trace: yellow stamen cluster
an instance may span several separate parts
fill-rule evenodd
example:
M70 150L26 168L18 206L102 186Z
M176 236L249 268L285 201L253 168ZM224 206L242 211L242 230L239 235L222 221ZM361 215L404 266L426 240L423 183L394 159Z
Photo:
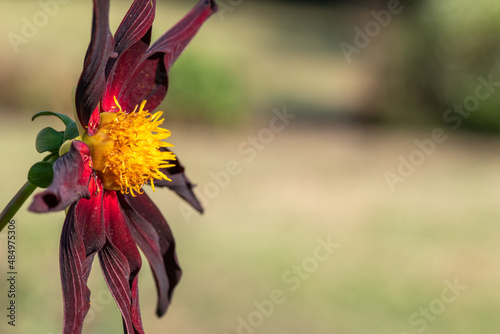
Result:
M96 134L92 136L84 135L83 141L89 145L94 166L102 180L105 189L114 190L119 190L123 193L128 194L142 193L142 186L149 180L154 191L153 179L170 180L160 169L175 166L168 161L175 160L175 155L171 152L165 152L158 150L162 147L170 147L174 145L162 141L170 136L170 131L159 127L163 122L161 111L151 114L144 108L146 101L142 102L139 108L130 113L124 112L116 99L115 100L119 112L105 112L100 114L100 122Z

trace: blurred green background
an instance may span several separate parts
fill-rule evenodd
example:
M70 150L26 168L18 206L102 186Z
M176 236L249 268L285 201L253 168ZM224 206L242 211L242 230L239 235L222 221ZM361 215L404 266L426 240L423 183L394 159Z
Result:
M169 92L162 106L175 148L207 209L202 217L191 211L170 191L158 191L151 195L169 221L178 242L178 255L185 272L168 314L159 320L154 315L156 300L153 280L146 261L140 276L140 297L145 333L322 333L329 334L498 333L500 308L499 223L500 155L500 101L498 65L500 46L500 2L492 0L393 1L220 1L220 10L204 26L171 71ZM33 148L37 131L47 126L61 126L56 119L29 120L35 112L46 109L72 116L72 92L79 76L90 33L91 1L72 1L59 5L58 11L25 42L14 47L8 37L22 34L23 25L44 9L38 1L1 0L0 9L0 109L1 203L2 207L25 181L28 168L42 157ZM17 327L7 326L7 260L5 231L0 234L0 333L61 333L62 310L57 251L64 213L35 215L23 209L16 215L18 268ZM92 305L83 333L121 333L121 318L104 282L96 260L90 280ZM173 25L194 5L196 1L159 1L153 33L153 40ZM131 1L112 1L111 28L116 29ZM330 253L321 251L322 239L340 244ZM226 179L228 165L235 161L240 168ZM280 291L279 303L264 302ZM292 119L274 120L285 111ZM436 130L442 133L440 141L432 137ZM461 288L448 288L456 282Z

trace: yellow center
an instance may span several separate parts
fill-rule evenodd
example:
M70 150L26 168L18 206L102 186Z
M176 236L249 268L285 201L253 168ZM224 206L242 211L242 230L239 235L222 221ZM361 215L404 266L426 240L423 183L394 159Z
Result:
M120 191L126 194L142 193L142 186L149 180L154 191L153 179L170 180L160 169L175 166L168 162L176 159L172 152L165 152L158 150L162 147L170 147L174 145L162 141L170 136L170 131L159 127L163 122L161 111L151 114L143 109L146 101L142 102L137 111L137 106L131 114L123 111L115 98L116 105L119 111L115 112L105 112L100 114L100 122L96 134L92 136L84 135L82 140L90 147L93 163L93 167L98 173L102 180L105 189Z

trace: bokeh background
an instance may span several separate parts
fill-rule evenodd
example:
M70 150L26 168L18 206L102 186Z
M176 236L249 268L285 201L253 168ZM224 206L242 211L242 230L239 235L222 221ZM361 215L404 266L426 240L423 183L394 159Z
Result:
M154 314L156 299L154 284L146 261L140 276L142 315L146 333L340 333L344 334L497 333L500 326L500 242L500 170L500 72L500 3L494 0L388 1L283 1L219 0L221 10L208 21L171 70L169 94L162 106L175 148L207 209L203 217L192 212L168 190L150 194L168 219L175 234L184 275L167 316L158 320ZM23 35L23 27L41 12L48 0L2 0L0 4L0 176L0 203L3 207L26 179L28 168L43 157L34 150L36 132L47 126L63 126L57 119L30 119L36 111L47 110L73 115L71 95L79 76L90 33L91 1L58 1L57 10L24 42L14 47L11 34ZM0 333L61 333L62 309L58 264L58 244L64 213L33 215L24 208L16 215L18 268L17 327L7 326L7 255L5 231L0 234ZM120 315L107 289L96 260L90 280L92 305L83 333L122 333ZM159 1L153 39L173 25L196 3L191 1ZM111 16L112 30L116 29L131 1L112 0ZM234 160L241 168L227 179L222 176ZM281 123L273 119L286 112L289 118ZM337 245L328 252L320 246L330 242Z

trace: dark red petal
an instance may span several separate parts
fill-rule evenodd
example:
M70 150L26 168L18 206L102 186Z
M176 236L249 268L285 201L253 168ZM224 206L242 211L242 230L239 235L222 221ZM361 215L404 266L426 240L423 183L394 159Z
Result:
M144 192L143 194L135 197L128 195L123 195L121 201L125 200L130 206L129 210L132 209L154 228L158 235L160 248L169 283L168 298L162 301L159 301L158 305L167 305L172 298L173 292L181 277L182 273L178 261L175 249L175 241L171 229L159 210L147 195ZM158 308L157 312L158 316L162 316L165 310ZM158 297L165 298L164 295Z
M158 40L147 52L142 61L132 75L130 81L122 87L121 99L122 107L126 110L131 110L144 100L148 101L145 107L146 110L153 111L163 100L166 94L168 85L168 71L175 61L191 40L208 17L217 11L216 1L202 0L186 16L171 29L158 39Z
M123 110L131 112L138 105L142 104L142 101L147 100L145 110L153 111L163 100L166 94L168 85L168 76L161 56L155 55L139 63L135 70L119 88L120 92L116 95ZM106 96L106 104L110 104L111 93Z
M87 129L86 129L88 134L92 136L97 132L98 126L100 122L100 115L101 109L100 111L100 107L98 104L92 113L88 122Z
M102 271L108 286L121 312L124 324L125 333L136 334L144 333L141 320L138 296L138 275L141 265L141 257L129 230L115 192L107 191L104 194L104 202L103 206L107 240L102 250L98 253Z
M89 190L91 194L91 199L81 199L78 203L76 209L76 215L77 219L84 227L82 235L85 247L85 251L87 255L95 252L99 250L103 247L106 240L106 236L104 228L104 216L103 203L104 193L108 191L103 189L101 181L97 178L92 178L89 185Z
M113 98L116 97L124 111L131 112L135 106L131 106L122 96L122 88L126 86L131 77L130 73L133 73L149 46L151 32L149 31L143 38L131 46L120 56L116 62L109 62L111 66L109 70L108 80L105 92L102 99L102 105L103 111L109 112L117 106Z
M91 177L92 170L89 164L91 159L89 147L84 143L79 141L73 141L69 152L57 159L53 166L54 174L52 184L44 191L36 195L32 203L29 208L30 211L37 212L47 212L63 210L71 204L82 198L90 198L90 193L88 187L90 177Z
M91 39L84 62L84 67L77 86L75 100L76 109L79 120L83 127L86 127L93 112L97 106L103 94L106 83L105 71L107 62L110 57L113 50L113 37L109 29L109 24L108 20L109 12L109 0L94 0L94 8Z
M115 106L114 97L121 101L120 91L126 83L149 47L151 36L151 29L155 13L156 1L146 0L135 0L120 25L115 35L115 49L116 57L111 59L108 63L106 71L107 81L106 91L102 99L104 111L109 111Z
M75 209L76 203L70 207L63 226L60 245L60 270L62 286L64 307L64 313L63 334L80 334L82 330L83 321L90 307L90 291L87 286L87 282L91 268L92 263L95 252L87 256L86 254L82 236L82 228L85 226L78 220Z
M175 61L195 35L203 23L213 14L217 12L217 6L215 1L211 0L202 0L179 22L156 41L147 52L147 57L152 56L157 53L164 54L164 60L167 71L169 70Z
M168 168L161 169L161 171L171 179L171 181L163 180L154 180L154 186L163 187L167 187L172 190L178 195L185 200L197 210L201 213L203 213L203 208L193 191L194 185L190 181L185 174L185 169L178 158L172 162L175 166ZM170 151L169 149L165 148L161 148L162 151Z
M170 303L169 288L169 282L161 250L158 234L154 227L134 210L127 202L123 194L118 194L119 199L132 235L135 241L144 253L148 260L154 275L157 289L158 300L157 307L157 315L160 316L165 313Z
M156 5L156 0L135 0L128 11L117 30L114 37L115 41L115 46L114 50L119 56L129 48L144 37L150 30L154 20Z

